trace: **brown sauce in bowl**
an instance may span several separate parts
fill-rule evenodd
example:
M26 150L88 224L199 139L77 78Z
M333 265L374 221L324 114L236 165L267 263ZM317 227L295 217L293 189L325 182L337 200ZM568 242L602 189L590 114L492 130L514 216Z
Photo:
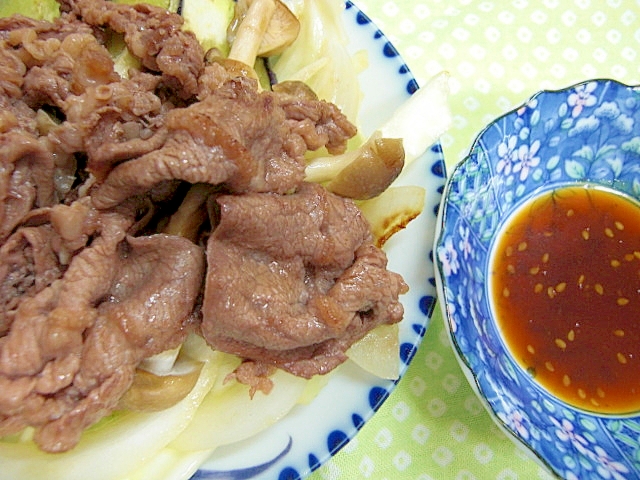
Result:
M508 348L519 364L529 372L539 384L561 400L576 407L599 413L620 414L640 411L640 204L607 189L573 186L545 193L533 199L514 213L502 229L492 252L489 283L490 298L498 327Z

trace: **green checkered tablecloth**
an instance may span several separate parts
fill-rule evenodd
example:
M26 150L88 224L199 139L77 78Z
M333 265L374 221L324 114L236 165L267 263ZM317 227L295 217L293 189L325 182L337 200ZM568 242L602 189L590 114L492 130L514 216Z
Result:
M355 4L376 23L398 49L420 84L443 69L452 74L451 106L454 116L453 126L441 140L449 169L466 154L474 138L488 122L519 105L538 90L562 88L589 78L611 78L631 84L640 83L640 2L636 0L495 0L357 0ZM525 454L497 428L471 389L453 354L441 313L437 309L423 342L405 376L380 410L352 441L326 464L312 475L310 479L410 479L423 480L546 479L552 476Z

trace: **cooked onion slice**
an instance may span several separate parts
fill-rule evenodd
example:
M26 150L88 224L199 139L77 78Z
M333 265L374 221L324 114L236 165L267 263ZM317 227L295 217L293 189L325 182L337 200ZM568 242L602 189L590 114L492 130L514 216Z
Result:
M274 386L268 395L258 392L251 399L248 386L234 381L228 382L218 381L204 400L191 423L171 445L174 449L188 451L203 449L211 449L248 438L263 430L276 422L289 412L297 403L308 381L278 369L271 377ZM228 361L221 367L218 378L223 379L239 365L239 359L228 354Z
M400 186L391 187L377 197L360 203L358 206L369 223L377 246L381 247L392 235L406 227L407 224L421 213L424 207L425 197L425 190L418 186Z
M352 345L346 353L350 359L363 369L381 378L394 380L399 377L399 348L398 327L397 323L392 325L381 325L371 331L359 341Z

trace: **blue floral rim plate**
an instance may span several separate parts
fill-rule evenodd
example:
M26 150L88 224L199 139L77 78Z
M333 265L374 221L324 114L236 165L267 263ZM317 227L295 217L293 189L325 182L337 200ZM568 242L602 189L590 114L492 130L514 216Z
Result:
M530 198L546 190L570 184L602 185L640 201L640 88L603 79L586 81L562 90L539 92L518 108L488 125L476 139L467 158L462 161L451 174L444 191L435 241L437 287L454 350L471 383L498 425L527 448L557 476L568 479L640 479L640 414L623 416L599 415L573 409L540 389L526 372L516 364L500 338L489 312L487 276L491 245L495 234L509 215Z
M304 478L324 464L353 438L367 421L374 415L395 388L397 381L385 380L373 376L348 361L333 374L318 396L309 404L296 406L287 416L253 438L220 448L194 473L192 480L240 480L259 479L294 480ZM405 371L425 333L436 304L436 295L432 247L437 221L436 217L445 179L445 165L441 146L437 142L424 155L409 166L397 183L423 186L426 191L424 212L404 230L394 235L385 245L389 269L402 274L411 291L401 298L406 313L399 327L401 376ZM362 130L366 137L387 120L397 108L417 90L418 84L396 49L370 19L349 0L342 14L352 52L367 51L369 65L360 75L363 94L360 116Z

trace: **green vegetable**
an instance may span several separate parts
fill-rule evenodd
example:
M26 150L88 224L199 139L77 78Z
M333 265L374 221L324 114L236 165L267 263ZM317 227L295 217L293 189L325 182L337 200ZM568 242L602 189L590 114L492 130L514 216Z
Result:
M16 14L20 14L32 18L51 21L60 15L59 6L58 2L55 0L32 0L28 1L22 0L0 0L0 17L4 17Z
M229 51L229 46L227 40L227 28L234 15L234 4L233 0L183 0L181 12L185 22L183 29L191 31L195 34L205 51L214 48L218 49L223 56L227 56Z

